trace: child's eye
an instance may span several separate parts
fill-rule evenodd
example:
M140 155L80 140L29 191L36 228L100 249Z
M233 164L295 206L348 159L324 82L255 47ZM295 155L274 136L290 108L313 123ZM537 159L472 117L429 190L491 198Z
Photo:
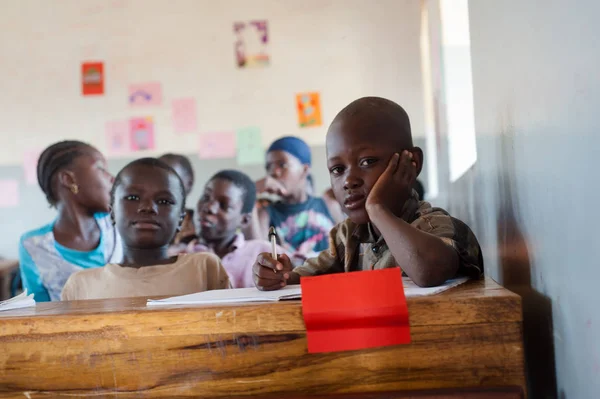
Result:
M374 158L367 158L360 161L360 166L363 167L369 166L377 162L378 160Z
M231 210L233 208L227 203L220 203L219 205L222 210L227 211Z
M335 166L329 169L330 174L335 175L341 175L339 174L343 173L343 167L339 166Z
M174 205L174 201L173 201L169 199L160 199L156 202L160 205Z
M128 201L135 201L139 200L139 196L135 195L126 195L124 199Z

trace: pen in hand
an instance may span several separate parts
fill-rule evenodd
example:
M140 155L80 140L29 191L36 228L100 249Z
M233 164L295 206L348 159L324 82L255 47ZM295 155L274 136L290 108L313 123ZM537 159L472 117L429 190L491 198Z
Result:
M273 259L277 261L276 242L276 231L275 229L272 225L269 229L269 233L268 236L269 240L271 243L271 250L272 250L271 254ZM277 273L277 269L274 269L274 272Z

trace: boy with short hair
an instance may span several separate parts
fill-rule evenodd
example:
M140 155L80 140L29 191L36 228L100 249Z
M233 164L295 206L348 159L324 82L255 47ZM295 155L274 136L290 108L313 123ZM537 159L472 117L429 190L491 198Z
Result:
M483 270L483 260L478 242L471 230L462 222L452 217L445 211L419 199L412 187L422 167L423 154L420 148L413 146L409 117L402 107L392 101L376 97L366 97L352 102L336 116L328 131L326 141L329 174L335 197L349 218L334 227L330 235L330 248L293 270L288 258L284 254L276 260L266 253L260 254L253 268L254 279L258 288L264 290L277 289L289 284L298 284L301 276L398 267L419 286L437 286L458 275L479 277Z
M257 239L267 239L269 226L275 227L282 246L289 252L304 259L315 255L328 247L328 235L332 227L344 218L338 204L330 198L323 198L315 197L307 190L312 160L310 147L302 140L296 137L289 136L280 138L271 144L266 155L266 168L267 176L256 183L258 195L269 194L273 200L265 206L255 208L252 230L247 233L251 237Z
M170 250L170 254L183 253L210 252L219 256L234 288L254 287L252 272L252 264L260 253L271 251L271 246L267 240L246 240L240 230L250 223L252 210L256 200L256 190L254 182L244 173L234 170L222 170L214 175L206 184L202 195L197 204L196 219L199 229L199 238L186 245L173 246ZM282 249L278 247L278 253L283 253Z

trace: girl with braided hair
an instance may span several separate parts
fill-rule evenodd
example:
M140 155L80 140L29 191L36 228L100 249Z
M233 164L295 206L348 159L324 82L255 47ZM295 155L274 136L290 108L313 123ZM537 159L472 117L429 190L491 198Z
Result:
M122 254L120 240L110 220L108 213L110 209L110 193L113 181L112 175L107 171L105 158L99 151L90 145L79 141L61 141L46 148L38 159L37 172L38 182L50 205L56 209L58 214L56 219L50 223L32 231L25 233L21 238L19 247L20 269L24 288L35 295L35 301L59 300L62 289L71 274L84 269L104 266L107 262L121 262Z

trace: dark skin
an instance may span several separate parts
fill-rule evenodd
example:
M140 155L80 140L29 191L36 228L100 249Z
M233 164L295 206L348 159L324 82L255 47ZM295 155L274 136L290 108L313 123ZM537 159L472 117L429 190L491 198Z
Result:
M101 231L93 214L101 212L108 212L110 208L110 192L114 179L107 169L106 161L100 152L90 146L83 149L83 154L74 159L71 165L58 171L53 179L53 191L57 198L56 207L58 211L58 217L53 229L55 240L60 244L68 248L80 251L91 251L99 246Z
M269 193L282 198L286 203L293 204L302 203L308 200L309 192L307 189L307 177L310 172L310 166L303 164L294 156L284 151L276 150L267 153L266 160L266 166L267 176L256 183L257 193ZM247 237L257 239L267 239L269 227L269 217L268 213L264 207L255 207L252 224L246 232ZM325 203L331 215L336 223L343 220L343 215L336 201L327 197L323 197Z
M203 243L210 247L221 259L233 250L231 246L236 237L238 229L246 227L250 222L251 214L242 212L244 195L244 191L230 181L217 178L208 182L205 187L204 192L197 205L197 220L200 227L200 237Z
M371 125L368 118L355 117L340 120L331 125L327 135L328 166L334 195L344 211L355 224L371 223L377 236L382 235L394 257L405 273L419 286L438 286L455 275L459 265L458 254L438 237L416 229L400 218L404 202L409 198L416 179L422 167L423 153L418 147L412 147L410 133L391 128ZM293 271L289 260L282 256L276 261L267 253L260 255L253 268L257 287L263 290L277 289L286 285L299 283L301 277Z
M189 196L193 187L193 178L181 164L179 161L170 157L160 157L159 159L174 169L179 176L183 180L186 196ZM193 213L189 211L184 218L179 232L174 239L174 243L177 243L189 237L195 236L195 230L193 222Z
M145 266L175 263L177 257L169 257L167 253L170 242L178 230L184 215L182 206L184 201L177 176L162 168L145 165L134 165L121 174L121 182L116 188L112 213L116 227L122 237L124 258L122 266L138 268Z

